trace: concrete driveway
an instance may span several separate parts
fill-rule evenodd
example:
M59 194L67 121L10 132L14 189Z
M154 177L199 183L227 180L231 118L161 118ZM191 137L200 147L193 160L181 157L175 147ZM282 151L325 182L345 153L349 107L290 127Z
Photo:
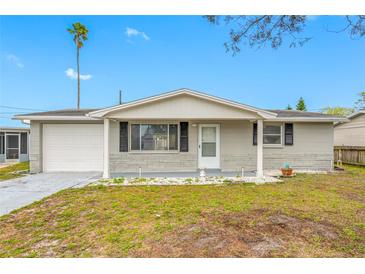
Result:
M95 172L71 172L69 173L43 173L31 175L15 179L0 182L0 216L8 213L14 210L27 205L64 189L72 187L82 187L100 178L102 174Z

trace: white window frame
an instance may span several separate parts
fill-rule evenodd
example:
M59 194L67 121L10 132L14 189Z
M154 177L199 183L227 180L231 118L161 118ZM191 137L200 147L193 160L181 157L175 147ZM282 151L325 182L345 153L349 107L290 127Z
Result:
M282 123L266 123L264 122L263 130L264 130L265 126L269 125L274 126L280 126L280 144L265 144L263 139L263 141L263 146L265 147L278 148L282 148L283 146L283 136L284 124ZM276 136L279 134L265 134L263 131L263 138L264 138L265 135L271 135Z
M141 121L143 122L130 122L129 125L129 139L130 141L128 147L129 145L129 152L132 153L179 153L180 149L180 129L179 122L171 122L167 123L161 122L145 122ZM167 150L142 150L141 147L142 147L141 143L142 141L141 130L139 130L139 140L140 144L139 145L140 149L138 150L133 150L132 147L132 125L140 125L138 126L145 125L167 125ZM175 150L171 150L169 149L170 143L169 145L170 140L169 131L169 126L171 125L176 125L177 127L177 149Z

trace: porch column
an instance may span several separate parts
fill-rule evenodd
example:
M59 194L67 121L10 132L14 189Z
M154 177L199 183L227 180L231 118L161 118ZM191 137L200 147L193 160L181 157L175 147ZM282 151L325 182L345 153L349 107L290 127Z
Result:
M106 179L110 177L109 162L109 130L110 120L108 119L104 119L104 126L103 151L103 178L107 178Z
M263 177L263 120L258 120L257 123L257 171L256 176L259 177Z

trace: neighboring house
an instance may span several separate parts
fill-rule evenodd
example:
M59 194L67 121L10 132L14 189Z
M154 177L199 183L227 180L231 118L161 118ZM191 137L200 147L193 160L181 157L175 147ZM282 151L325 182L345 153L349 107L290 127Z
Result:
M365 146L365 110L360 110L359 112L355 113L348 117L349 121L336 124L334 130L334 146Z
M29 161L28 146L29 148L29 136L30 130L29 128L9 127L0 127L0 163L11 162L20 162Z
M265 110L187 89L178 90L103 109L64 110L18 115L14 119L30 120L31 128L31 151L30 156L31 172L76 171L103 171L103 177L111 177L110 173L136 172L141 168L143 172L162 172L195 171L201 168L240 172L242 168L246 171L256 171L258 176L263 176L263 170L280 169L286 162L296 169L323 170L331 170L333 159L333 124L344 119L333 116L309 112L274 110Z

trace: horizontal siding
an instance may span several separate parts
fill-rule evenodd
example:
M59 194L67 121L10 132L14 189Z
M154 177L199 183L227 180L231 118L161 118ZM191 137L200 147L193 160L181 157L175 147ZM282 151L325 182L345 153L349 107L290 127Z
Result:
M334 130L334 142L335 146L365 146L365 114L361 114L360 116L356 117L350 121L340 125L336 126Z

